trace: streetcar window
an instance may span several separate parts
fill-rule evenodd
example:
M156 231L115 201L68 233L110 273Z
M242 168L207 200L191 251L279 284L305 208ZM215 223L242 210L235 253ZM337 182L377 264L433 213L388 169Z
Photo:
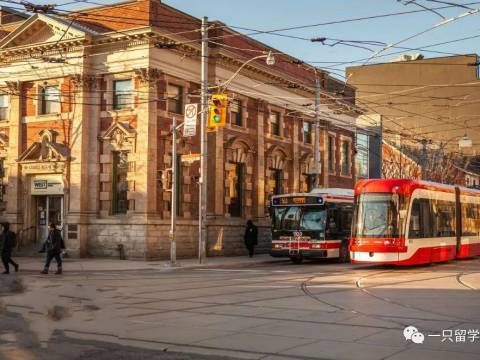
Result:
M409 238L413 239L418 238L429 238L433 237L433 215L431 209L431 201L428 199L415 199L412 203L411 211L410 215L409 234Z
M455 236L455 203L453 202L437 200L432 200L432 210L434 217L434 237L451 237Z
M478 210L478 206L475 204L469 204L461 203L462 217L462 236L476 236L479 232L479 223L480 219Z
M325 229L326 215L326 211L324 208L316 207L304 207L302 210L302 215L300 223L300 230L305 231L322 231Z
M374 238L387 237L397 237L401 236L403 224L399 223L398 209L405 207L405 197L387 193L366 193L359 196L356 203L355 223L353 227L354 236L359 237L370 237ZM394 199L398 196L398 200Z

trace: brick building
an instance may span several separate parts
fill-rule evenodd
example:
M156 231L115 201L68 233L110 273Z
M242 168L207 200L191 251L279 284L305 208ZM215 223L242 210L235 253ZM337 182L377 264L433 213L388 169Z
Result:
M166 258L169 253L170 193L163 190L160 173L171 166L171 120L174 115L182 122L184 104L199 102L200 78L200 21L157 0L140 0L86 9L64 16L41 14L28 15L0 7L0 163L3 170L3 194L0 217L12 223L24 248L44 240L47 222L54 221L62 226L69 253L81 256L117 256L121 244L129 257ZM243 254L243 227L248 217L260 225L261 243L267 244L269 236L268 200L272 194L308 190L312 185L314 69L285 54L276 53L276 65L268 67L261 59L248 64L229 86L229 114L227 127L208 135L208 168L207 249L209 256ZM354 90L320 70L322 88L321 165L321 186L354 187ZM217 21L210 25L209 84L214 86L230 78L245 61L274 49L235 32ZM177 184L178 231L177 246L179 256L194 256L198 246L198 162L180 162ZM178 144L179 155L199 152L199 134L191 138L181 138Z

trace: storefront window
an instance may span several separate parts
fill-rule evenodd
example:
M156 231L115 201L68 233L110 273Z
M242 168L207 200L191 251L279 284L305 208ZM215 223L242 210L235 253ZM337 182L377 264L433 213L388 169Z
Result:
M128 186L127 176L128 170L128 163L127 159L128 153L126 152L113 152L113 171L112 175L113 179L112 186L113 193L112 200L112 214L125 214L128 209L128 198L127 200Z

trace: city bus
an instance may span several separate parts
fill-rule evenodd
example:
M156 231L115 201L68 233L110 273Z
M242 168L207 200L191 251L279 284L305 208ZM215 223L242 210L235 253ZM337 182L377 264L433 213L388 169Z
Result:
M401 179L380 179L378 180L362 180L357 183L355 189L355 210L350 247L352 263L408 265L426 264L476 256L480 255L480 191L466 188L424 181Z
M305 259L313 259L336 258L342 262L349 262L349 256L348 243L350 235L353 212L353 190L349 189L328 188L324 189L315 189L308 193L277 195L272 197L270 207L272 222L272 244L270 253L271 257L288 257L295 263L300 263Z

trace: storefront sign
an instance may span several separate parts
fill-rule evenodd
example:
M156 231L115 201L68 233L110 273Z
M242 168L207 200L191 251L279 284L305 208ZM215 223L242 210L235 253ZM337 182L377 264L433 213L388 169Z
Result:
M63 180L61 175L55 176L36 176L32 177L31 182L31 195L64 195L64 185Z
M25 163L21 164L22 168L22 172L26 174L39 173L59 173L63 172L65 166L65 162L39 162L37 163Z

